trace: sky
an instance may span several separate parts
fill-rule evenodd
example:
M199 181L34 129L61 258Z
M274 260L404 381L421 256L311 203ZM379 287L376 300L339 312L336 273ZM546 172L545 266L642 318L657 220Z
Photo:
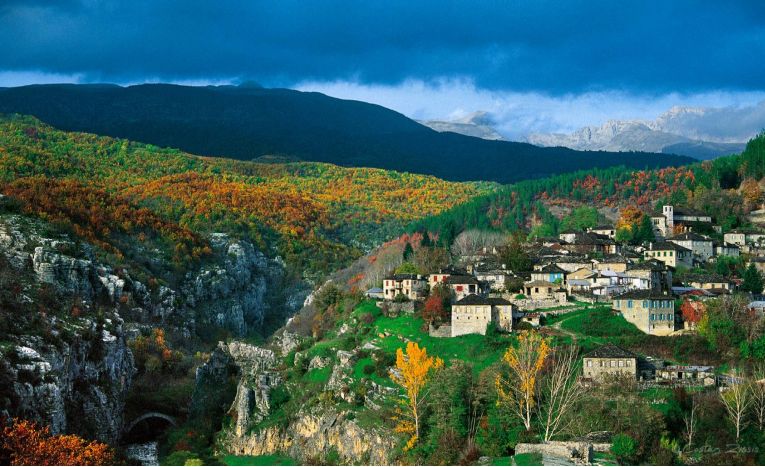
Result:
M416 1L180 0L0 0L0 65L0 86L58 82L110 82L114 83L173 82L196 85L255 81L265 86L317 90L338 97L376 102L418 119L452 119L477 110L489 111L499 130L517 140L530 132L566 132L613 118L654 119L674 105L718 108L717 116L744 115L751 120L765 113L757 105L765 99L765 4L761 1L619 1L607 0L565 1L533 0Z

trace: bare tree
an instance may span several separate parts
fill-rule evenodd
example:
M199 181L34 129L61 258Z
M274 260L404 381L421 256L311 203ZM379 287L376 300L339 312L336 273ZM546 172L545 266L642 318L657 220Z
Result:
M419 271L424 274L434 273L443 268L449 265L450 261L449 254L447 250L443 248L434 247L430 248L425 247L421 247L415 250L413 262Z
M691 448L693 443L693 439L696 433L697 426L698 404L696 397L692 395L691 398L691 407L689 413L685 414L683 418L684 424L685 426L684 433L686 441L686 448L689 449Z
M382 282L383 278L397 268L403 261L403 245L396 244L380 247L373 258L366 274L365 286L370 287L379 286Z
M753 374L753 379L751 386L753 410L758 424L758 428L762 431L765 426L765 366L761 363L755 367Z
M746 425L746 419L747 411L753 402L751 387L750 383L738 374L735 370L729 387L720 393L720 397L723 404L731 421L734 425L736 430L736 441L738 442L741 431Z
M578 382L578 369L577 365L578 347L572 345L558 349L554 352L548 372L541 386L542 397L545 402L541 408L540 418L544 429L544 441L548 442L556 435L566 430L573 420L570 415L584 394Z
M460 233L454 240L451 250L453 255L458 259L475 255L481 253L486 249L490 251L492 248L500 246L507 242L507 237L503 234L495 232L479 230L470 230Z

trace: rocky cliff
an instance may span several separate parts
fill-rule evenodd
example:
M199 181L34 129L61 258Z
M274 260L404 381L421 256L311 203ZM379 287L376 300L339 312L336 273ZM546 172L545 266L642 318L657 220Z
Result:
M338 350L335 358L312 357L307 362L307 371L327 368L331 374L328 381L323 384L323 397L307 399L298 411L285 416L279 410L286 397L305 397L304 389L283 380L282 375L284 357L295 352L299 344L297 336L284 332L273 343L273 349L262 348L238 342L227 344L221 343L211 357L209 362L198 370L194 405L199 407L210 403L210 388L224 386L232 374L236 374L237 384L236 394L228 412L232 422L219 433L218 445L225 452L241 455L261 455L281 453L307 463L338 462L345 464L389 464L396 440L382 426L364 427L356 420L354 410L340 409L332 400L349 402L355 396L348 391L348 375L355 358L354 352ZM294 360L299 361L306 357L297 352Z
M50 427L53 433L74 433L112 443L118 441L122 433L123 415L125 400L134 371L132 354L126 345L121 323L116 317L106 320L107 329L100 328L95 322L85 321L80 329L76 330L70 340L63 340L54 345L37 336L20 336L16 344L8 346L0 352L1 387L3 396L2 414L34 420Z
M302 302L306 294L300 286L290 286L284 282L284 266L279 260L269 259L246 241L234 240L223 234L212 235L213 259L179 278L175 286L156 283L150 285L135 279L128 268L111 266L100 260L95 248L70 236L43 222L15 214L0 214L0 274L4 291L0 305L0 316L7 329L0 329L0 414L34 419L50 426L55 433L72 432L111 442L117 441L121 435L125 398L135 371L127 340L150 327L160 326L180 340L217 325L238 336L260 329L268 314L288 315Z

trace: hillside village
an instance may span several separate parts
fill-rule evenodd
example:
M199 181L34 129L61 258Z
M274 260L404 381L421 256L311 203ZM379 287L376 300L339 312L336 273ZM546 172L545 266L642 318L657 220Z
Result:
M606 307L646 335L673 336L696 332L699 312L708 300L744 292L748 298L746 311L761 317L765 311L765 301L761 295L765 265L765 231L754 227L723 232L707 213L666 205L650 218L652 240L635 246L618 240L616 225L598 225L580 231L564 230L555 238L536 238L516 243L514 253L492 236L470 242L473 248L453 256L451 263L427 274L408 272L406 262L382 280L382 287L368 289L365 296L375 299L384 311L411 312L433 303L433 297L444 297L443 307L430 314L429 332L432 337L450 338L470 334L485 334L491 329L509 333L530 329L544 330L547 320L589 305ZM627 374L636 380L669 383L715 385L724 380L717 377L713 367L702 365L667 365L650 355L638 356L621 348L594 350L583 359L583 377L590 381L601 377ZM514 269L502 260L509 255L522 256L527 261L526 268ZM730 263L740 264L742 275L729 268ZM465 236L483 237L478 233L464 232Z

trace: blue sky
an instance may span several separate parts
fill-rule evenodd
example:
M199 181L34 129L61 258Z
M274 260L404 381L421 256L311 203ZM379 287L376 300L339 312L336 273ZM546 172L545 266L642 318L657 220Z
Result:
M39 82L124 82L169 81L193 84L224 83L254 80L264 85L322 90L338 96L375 101L419 118L445 118L476 110L490 110L506 133L517 135L531 131L562 131L611 118L653 118L674 104L742 108L760 103L765 92L765 2L692 1L499 1L264 1L136 0L123 2L88 0L3 0L0 7L0 69L0 86Z

